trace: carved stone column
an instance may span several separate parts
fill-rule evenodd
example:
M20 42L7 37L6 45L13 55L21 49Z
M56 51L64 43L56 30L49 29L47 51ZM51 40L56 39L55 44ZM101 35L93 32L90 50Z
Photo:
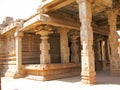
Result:
M120 40L119 42L118 51L119 57L120 59Z
M106 59L105 48L105 44L106 44L104 40L103 39L101 47L102 49L102 57L103 65L103 69L105 72L107 68L106 63Z
M2 54L6 51L3 49L3 47L4 46L2 36L0 34L0 54Z
M51 62L51 60L49 52L50 48L50 43L49 45L48 39L49 37L48 36L51 32L50 31L42 30L36 33L41 35L40 40L41 38L40 48L41 52L40 57L40 64L50 64Z
M69 30L64 28L59 28L60 30L59 29L60 37L60 43L61 57L61 63L69 63L69 56L70 52L69 52L68 39L68 35L67 34Z
M79 37L74 35L72 36L71 37L71 43L72 41L71 45L71 49L72 53L71 58L71 62L78 63L79 61L78 49L77 40L75 40Z
M92 84L96 83L96 75L94 62L94 58L93 43L93 31L91 26L92 16L91 8L91 4L90 0L77 0L77 2L79 5L79 16L81 24L81 31L80 29L81 36L80 34L81 38L82 49L81 54L81 60L82 64L81 66L82 70L81 75L82 76L81 79L82 83L88 84Z
M109 33L109 38L110 52L110 66L111 74L114 75L120 75L120 59L118 53L118 38L116 30L117 28L116 29L117 21L117 16L115 10L110 10L107 12L108 16L108 20L110 32Z
M101 40L98 39L97 42L98 48L97 52L98 50L98 60L101 61L102 60L101 56L102 58L101 51L101 47L100 43L101 45Z
M15 36L16 48L16 70L19 74L21 72L22 66L22 41L23 33L18 31L16 31L14 35Z

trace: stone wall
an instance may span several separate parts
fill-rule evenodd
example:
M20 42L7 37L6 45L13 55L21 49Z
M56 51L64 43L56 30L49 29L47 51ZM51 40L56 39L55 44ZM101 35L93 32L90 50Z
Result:
M8 71L9 72L15 73L16 69L16 63L15 59L16 61L15 48L15 41L14 32L16 31L13 30L11 31L10 31L4 35L2 36L1 41L1 48L2 46L1 54L1 58L2 72L3 75L7 76L10 76L10 74L8 75Z
M2 36L0 36L0 72L1 70L3 66L2 66L4 61L6 60L4 60L5 56L5 46L4 48L5 38Z
M5 46L4 44L5 48L5 54L15 54L15 41L14 32L16 31L11 31L8 33L7 34L5 37L6 38L5 41Z
M5 40L4 36L0 36L0 55L3 55L5 53L5 49L4 44L5 44Z
M22 59L23 64L40 64L40 36L33 34L27 34L25 33L23 38L22 39L22 55L23 61Z
M40 43L40 36L37 36L33 34L29 35L31 34L24 34L24 36L22 42L23 43L22 46L23 62L23 64L39 64L40 62L39 63L40 59L40 48L39 50L40 46L39 47ZM50 43L50 50L49 52L51 57L49 58L51 58L51 62L52 64L55 63L61 63L60 47L60 35L59 33L55 33L50 35L49 36L48 42ZM77 40L77 45L79 46L79 50L80 50L81 46L79 41L79 37ZM79 57L81 56L80 53L80 51L79 52L78 50L79 56ZM78 58L80 59L82 58Z
M60 35L58 34L53 34L49 36L50 50L51 59L51 63L61 63L60 50Z
M23 64L40 64L40 41L41 43L40 37L39 35L31 34L24 34L24 37L22 39L22 52ZM49 52L51 56L51 63L58 63L62 62L60 60L60 38L58 34L57 35L53 34L49 36L49 40L48 40L50 44L50 48L51 48Z

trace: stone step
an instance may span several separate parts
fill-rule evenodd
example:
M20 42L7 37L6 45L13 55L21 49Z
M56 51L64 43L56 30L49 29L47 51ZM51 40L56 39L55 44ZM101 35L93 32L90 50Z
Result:
M43 76L32 75L28 75L24 77L27 79L36 80L43 81Z

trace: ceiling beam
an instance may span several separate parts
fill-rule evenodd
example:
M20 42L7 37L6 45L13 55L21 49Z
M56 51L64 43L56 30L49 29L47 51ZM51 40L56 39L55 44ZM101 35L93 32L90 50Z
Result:
M20 30L24 31L25 29L25 31L31 29L29 28L34 28L39 25L42 24L46 24L55 26L64 27L72 29L76 29L79 30L80 29L79 26L80 28L80 23L78 19L76 19L76 20L72 18L70 19L66 17L56 16L58 15L54 16L56 15L46 14L41 14L39 15L38 15L29 20L24 23L24 27Z
M76 30L80 30L80 23L79 18L77 19L78 18L74 19L74 18L69 19L67 16L63 17L59 17L59 15L44 14L42 14L35 16L35 17L24 23L24 27L20 30L22 31L26 31L29 30L34 29L38 26L42 25L43 24L52 25L58 27L63 27ZM93 29L94 33L96 33L104 35L108 35L108 29L100 29L100 26L98 29L98 27L93 25Z
M46 3L48 0L46 2L45 1L41 7L39 7L38 12L45 13L49 12L54 11L63 7L70 4L71 3L75 1L76 0L51 0L47 3ZM50 1L51 1L51 2L50 3ZM44 4L45 3L47 4Z

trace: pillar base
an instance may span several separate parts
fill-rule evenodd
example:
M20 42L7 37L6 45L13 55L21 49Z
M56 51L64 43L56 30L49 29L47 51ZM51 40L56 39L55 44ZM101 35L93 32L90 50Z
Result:
M3 71L2 74L2 76L7 77L14 78L15 79L24 77L25 74L21 71L22 72L10 71Z
M81 82L84 84L90 84L91 85L96 83L96 74L94 73L90 73L92 74L88 75L85 73L86 74L82 73L81 78Z
M111 70L110 73L112 76L120 76L120 69L118 70Z
M101 62L103 63L103 71L107 71L107 66L106 61Z

